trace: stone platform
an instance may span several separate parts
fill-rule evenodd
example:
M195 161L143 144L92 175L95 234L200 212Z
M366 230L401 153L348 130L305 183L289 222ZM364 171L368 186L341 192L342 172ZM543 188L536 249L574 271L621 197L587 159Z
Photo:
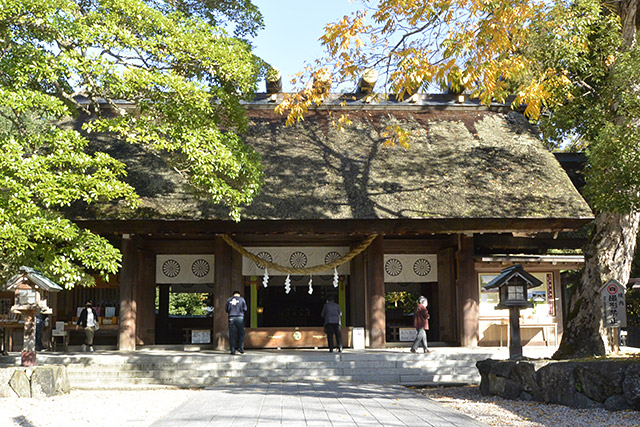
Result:
M149 347L133 352L103 351L88 353L71 352L67 353L38 353L36 362L40 365L66 365L72 389L116 389L168 387L203 388L211 385L284 381L349 381L380 384L425 385L480 384L480 376L475 363L480 360L508 358L508 351L504 348L474 348L438 347L428 354L412 354L405 348L374 350L355 350L347 349L342 353L330 353L326 350L249 350L243 355L191 348L189 352L184 349L156 347ZM21 362L18 354L0 357L0 366L18 366ZM531 357L543 357L532 352Z

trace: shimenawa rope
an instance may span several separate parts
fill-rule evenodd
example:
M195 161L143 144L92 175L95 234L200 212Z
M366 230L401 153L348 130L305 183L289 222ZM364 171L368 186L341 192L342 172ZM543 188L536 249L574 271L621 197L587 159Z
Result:
M296 268L284 266L263 259L248 251L242 246L233 240L229 235L224 234L220 237L240 254L252 260L258 265L267 267L270 270L275 270L290 274L298 274L303 275L316 273L332 269L349 261L367 248L378 235L374 234L368 237L346 255L331 262L326 264L302 268Z

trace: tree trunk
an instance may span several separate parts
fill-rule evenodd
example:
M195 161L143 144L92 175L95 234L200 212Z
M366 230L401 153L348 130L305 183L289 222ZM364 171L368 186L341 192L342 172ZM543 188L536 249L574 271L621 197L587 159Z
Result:
M632 48L636 42L636 36L639 23L638 10L640 6L640 0L622 0L620 3L620 8L619 13L621 21L622 31L622 35L628 48Z
M640 211L625 215L606 212L597 215L595 219L595 230L590 242L585 249L585 263L579 284L571 299L566 327L559 348L552 358L563 359L585 357L605 354L605 332L603 326L599 291L608 280L615 279L623 284L628 283L640 219Z
M585 249L585 264L579 284L571 299L567 319L567 324L559 347L553 357L557 359L564 359L606 354L605 346L607 335L604 329L599 294L600 289L609 279L615 279L625 286L628 282L633 258L640 219L640 211L627 214L619 214L607 212L597 214L595 220L595 230L590 242ZM622 0L619 5L622 35L627 49L631 49L635 45L639 19L638 15L640 0ZM623 125L622 117L617 117L616 124Z

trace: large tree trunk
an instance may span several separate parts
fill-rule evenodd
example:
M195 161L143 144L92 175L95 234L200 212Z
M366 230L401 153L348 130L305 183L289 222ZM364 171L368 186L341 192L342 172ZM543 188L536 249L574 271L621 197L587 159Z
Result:
M603 327L599 290L609 279L615 279L625 285L628 281L635 249L640 215L640 211L625 215L607 212L596 215L594 233L585 250L585 263L580 280L570 302L566 328L559 347L553 358L558 359L575 358L605 354L605 331Z
M585 249L585 263L581 278L571 299L567 319L567 324L559 347L553 357L557 359L575 358L596 355L606 354L605 343L607 336L603 323L599 291L608 280L615 279L624 285L628 283L636 242L640 217L640 212L633 212L625 215L606 212L596 214L594 235ZM635 45L638 26L640 19L638 15L640 0L621 0L618 11L620 16L622 36L625 41L626 48L630 49ZM623 125L623 118L619 117L618 124Z

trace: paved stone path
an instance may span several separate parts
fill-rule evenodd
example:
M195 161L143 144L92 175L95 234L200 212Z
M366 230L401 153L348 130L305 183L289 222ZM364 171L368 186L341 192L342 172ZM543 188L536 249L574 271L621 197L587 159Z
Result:
M432 400L402 386L387 386L341 382L276 382L270 383L227 385L212 387L201 392L153 424L152 427L257 426L436 426L481 426L485 425L461 413L444 407Z

